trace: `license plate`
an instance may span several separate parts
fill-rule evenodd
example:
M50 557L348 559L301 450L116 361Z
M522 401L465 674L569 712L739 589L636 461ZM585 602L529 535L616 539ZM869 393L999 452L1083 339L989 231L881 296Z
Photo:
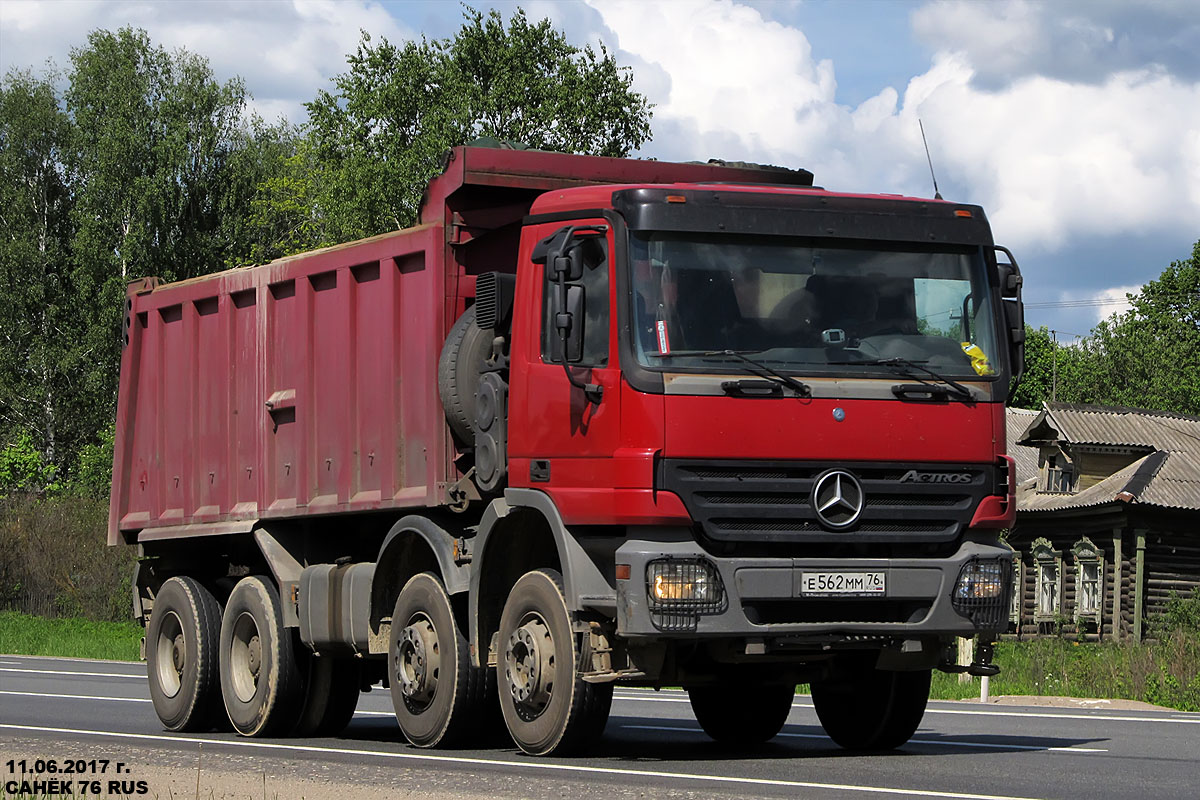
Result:
M886 574L882 570L873 572L806 572L801 575L800 595L883 595L886 591Z

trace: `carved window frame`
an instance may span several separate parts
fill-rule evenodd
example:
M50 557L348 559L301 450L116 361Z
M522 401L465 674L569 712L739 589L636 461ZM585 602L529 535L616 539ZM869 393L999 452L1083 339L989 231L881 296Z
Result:
M1009 619L1012 628L1019 630L1022 621L1024 590L1024 564L1019 552L1014 552L1012 567L1013 571L1012 590L1012 596L1010 600Z
M1075 565L1075 589L1074 618L1077 623L1083 621L1096 623L1097 627L1101 624L1101 619L1104 606L1104 591L1105 561L1103 551L1086 537L1082 537L1071 549ZM1085 609L1081 602L1084 596L1084 567L1095 568L1094 589L1094 608Z
M1032 543L1031 551L1036 569L1034 616L1035 622L1053 622L1057 620L1062 611L1063 567L1062 553L1054 549L1051 543L1046 538L1038 538ZM1045 603L1047 585L1053 593L1053 600L1048 609Z

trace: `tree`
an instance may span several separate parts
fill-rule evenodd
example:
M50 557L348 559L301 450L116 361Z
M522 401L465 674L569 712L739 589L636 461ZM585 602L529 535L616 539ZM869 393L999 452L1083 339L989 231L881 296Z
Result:
M182 50L172 54L152 45L145 31L123 28L117 32L93 31L86 47L73 49L66 101L76 129L73 166L77 183L78 237L74 243L81 260L97 265L103 284L113 275L123 280L156 272L166 279L183 279L205 272L221 262L222 241L218 221L225 168L241 137L246 96L240 79L218 85L205 59Z
M71 235L72 200L65 174L65 153L72 129L54 88L55 74L38 77L27 71L9 72L0 86L0 340L3 344L0 366L0 444L17 440L28 444L36 439L42 460L51 465L59 455L63 433L58 419L74 388L64 367L64 354L77 334L73 297L69 285L67 242Z
M469 7L464 14L467 21L454 39L443 45L453 77L453 84L465 90L469 136L514 140L534 149L581 153L612 157L626 157L650 138L650 107L644 96L632 91L632 71L619 67L602 42L598 53L589 45L581 49L569 45L547 18L532 25L521 8L516 9L506 30L501 14L493 10L487 16Z
M1025 356L1025 370L1019 387L1011 405L1018 408L1041 409L1043 402L1055 399L1062 402L1089 402L1084 396L1084 376L1090 366L1085 354L1079 346L1056 341L1046 326L1035 329L1026 325Z
M227 266L261 263L307 249L319 236L318 220L314 217L313 192L314 167L311 148L301 128L284 120L270 126L255 116L243 132L229 162L229 187L220 219L229 247L224 259Z
M308 107L316 177L311 183L312 217L319 222L310 245L328 244L406 227L416 220L425 183L442 169L446 151L480 137L513 140L541 149L624 157L650 138L650 107L644 96L632 90L632 76L604 49L576 48L546 20L531 25L523 10L517 9L506 24L497 10L485 14L467 7L463 26L453 39L411 42L399 47L382 38L376 45L365 31L355 53L348 57L349 71L334 78L334 91L322 91Z
M1101 322L1076 346L1052 345L1049 330L1026 328L1026 373L1012 405L1035 409L1055 395L1052 383L1056 383L1058 401L1134 407L1200 415L1200 290L1200 241L1196 242L1189 260L1175 261L1155 280L1149 282L1136 294L1129 294L1130 310ZM1051 377L1057 363L1057 379Z
M1131 309L1100 323L1084 343L1084 349L1092 363L1083 390L1085 394L1097 398L1094 402L1165 410L1200 416L1200 311L1200 241L1196 241L1190 259L1173 262L1156 280L1148 282L1139 293L1129 295Z

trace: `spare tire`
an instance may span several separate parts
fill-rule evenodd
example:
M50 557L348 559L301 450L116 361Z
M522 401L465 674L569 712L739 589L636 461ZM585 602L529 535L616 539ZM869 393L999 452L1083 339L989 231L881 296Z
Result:
M485 365L492 349L493 333L490 329L482 329L475 322L475 309L471 306L462 314L449 333L440 355L438 371L438 388L448 424L462 444L474 446L474 422L476 411L476 398L481 370Z

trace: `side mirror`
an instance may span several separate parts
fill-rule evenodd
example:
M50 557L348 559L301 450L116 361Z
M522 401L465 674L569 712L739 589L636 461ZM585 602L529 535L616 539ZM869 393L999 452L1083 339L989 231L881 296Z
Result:
M583 361L585 289L578 282L582 280L590 259L597 264L596 255L601 263L604 255L603 240L608 227L604 225L566 226L535 245L532 255L533 262L546 265L547 291L553 291L550 309L554 326L560 342L559 358L572 385L583 390L590 403L600 403L603 387L597 384L582 383L575 377L569 365Z
M596 243L599 233L593 229L565 229L561 240L547 254L547 262L551 267L556 292L553 305L554 323L562 344L561 358L564 364L582 362L585 290L575 282L582 280L589 258L598 252Z
M1001 299L1010 348L1010 362L1012 366L1012 380L1008 397L1010 401L1014 397L1024 371L1025 326L1022 293L1023 279L1015 258L1008 249L998 245L993 247L997 253L1004 253L1009 259L1008 263L997 263Z
M562 360L566 363L577 363L581 361L585 318L583 311L585 292L583 286L573 285L565 287L565 303L561 290L556 296L554 305L555 325L562 343Z

